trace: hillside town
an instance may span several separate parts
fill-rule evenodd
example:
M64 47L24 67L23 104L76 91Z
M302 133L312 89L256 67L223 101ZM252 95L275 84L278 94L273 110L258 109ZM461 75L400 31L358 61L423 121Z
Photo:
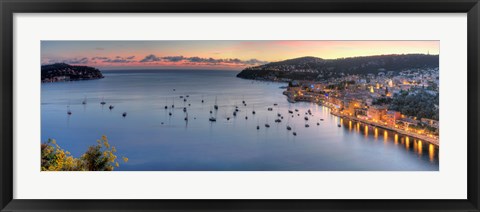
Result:
M386 129L427 141L438 146L439 142L439 104L438 100L439 94L439 72L438 68L412 69L396 72L378 72L378 74L352 75L345 75L341 77L318 81L298 80L292 80L284 93L290 102L306 101L321 104L331 109L331 113L349 121L350 126L352 121Z

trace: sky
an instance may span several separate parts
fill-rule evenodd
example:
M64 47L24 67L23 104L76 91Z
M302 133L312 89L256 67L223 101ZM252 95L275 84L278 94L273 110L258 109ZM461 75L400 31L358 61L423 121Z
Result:
M264 41L218 41L199 40L195 41L41 41L41 65L63 62L72 65L85 65L103 69L146 69L157 68L180 69L213 69L238 70L251 66L261 65L266 63L307 56L311 56L328 59L362 56L393 54L410 54L414 53L427 54L439 54L439 41L304 41L286 40Z

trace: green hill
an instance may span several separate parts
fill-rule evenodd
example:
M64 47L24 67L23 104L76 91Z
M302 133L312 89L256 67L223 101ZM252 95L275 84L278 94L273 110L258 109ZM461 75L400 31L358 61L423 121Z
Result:
M74 66L63 63L56 63L54 64L41 66L41 81L44 82L72 81L79 80L99 79L104 77L100 70L92 67L86 66Z
M439 55L415 54L403 54L401 55L385 55L330 59L325 59L313 57L304 57L269 63L264 65L246 68L236 76L238 77L248 79L271 80L285 81L292 80L319 80L338 77L355 74L360 75L384 73L397 74L401 71L412 69L426 69L439 67Z

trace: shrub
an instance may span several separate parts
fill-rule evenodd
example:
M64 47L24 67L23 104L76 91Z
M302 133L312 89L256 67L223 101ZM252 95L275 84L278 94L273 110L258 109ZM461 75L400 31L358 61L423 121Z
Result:
M115 167L119 167L119 162L117 157L115 154L117 151L115 147L110 145L106 136L102 136L101 140L97 140L97 145L89 147L87 151L79 158L74 158L70 152L66 151L59 146L54 139L50 139L45 143L41 143L41 170L44 171L113 171ZM128 162L128 158L122 156L123 162Z

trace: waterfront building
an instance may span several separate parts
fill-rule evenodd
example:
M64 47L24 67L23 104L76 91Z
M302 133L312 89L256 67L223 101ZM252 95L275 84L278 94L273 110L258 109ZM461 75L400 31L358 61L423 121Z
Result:
M374 121L375 122L381 122L384 115L386 115L387 111L387 107L382 105L373 105L369 107L367 113L368 118Z
M424 124L425 124L430 127L436 129L438 131L439 126L439 122L440 121L426 118L421 118L421 122Z
M400 119L401 117L401 113L397 111L389 110L388 110L382 119L383 119L384 122L386 122L388 126L393 127L396 125L396 121Z
M396 123L397 125L401 126L408 131L409 127L412 126L416 126L421 122L417 120L415 120L415 119L402 116L402 118L398 119Z
M326 102L333 106L334 107L338 109L343 109L343 100L335 96L331 95L330 94L326 100Z

